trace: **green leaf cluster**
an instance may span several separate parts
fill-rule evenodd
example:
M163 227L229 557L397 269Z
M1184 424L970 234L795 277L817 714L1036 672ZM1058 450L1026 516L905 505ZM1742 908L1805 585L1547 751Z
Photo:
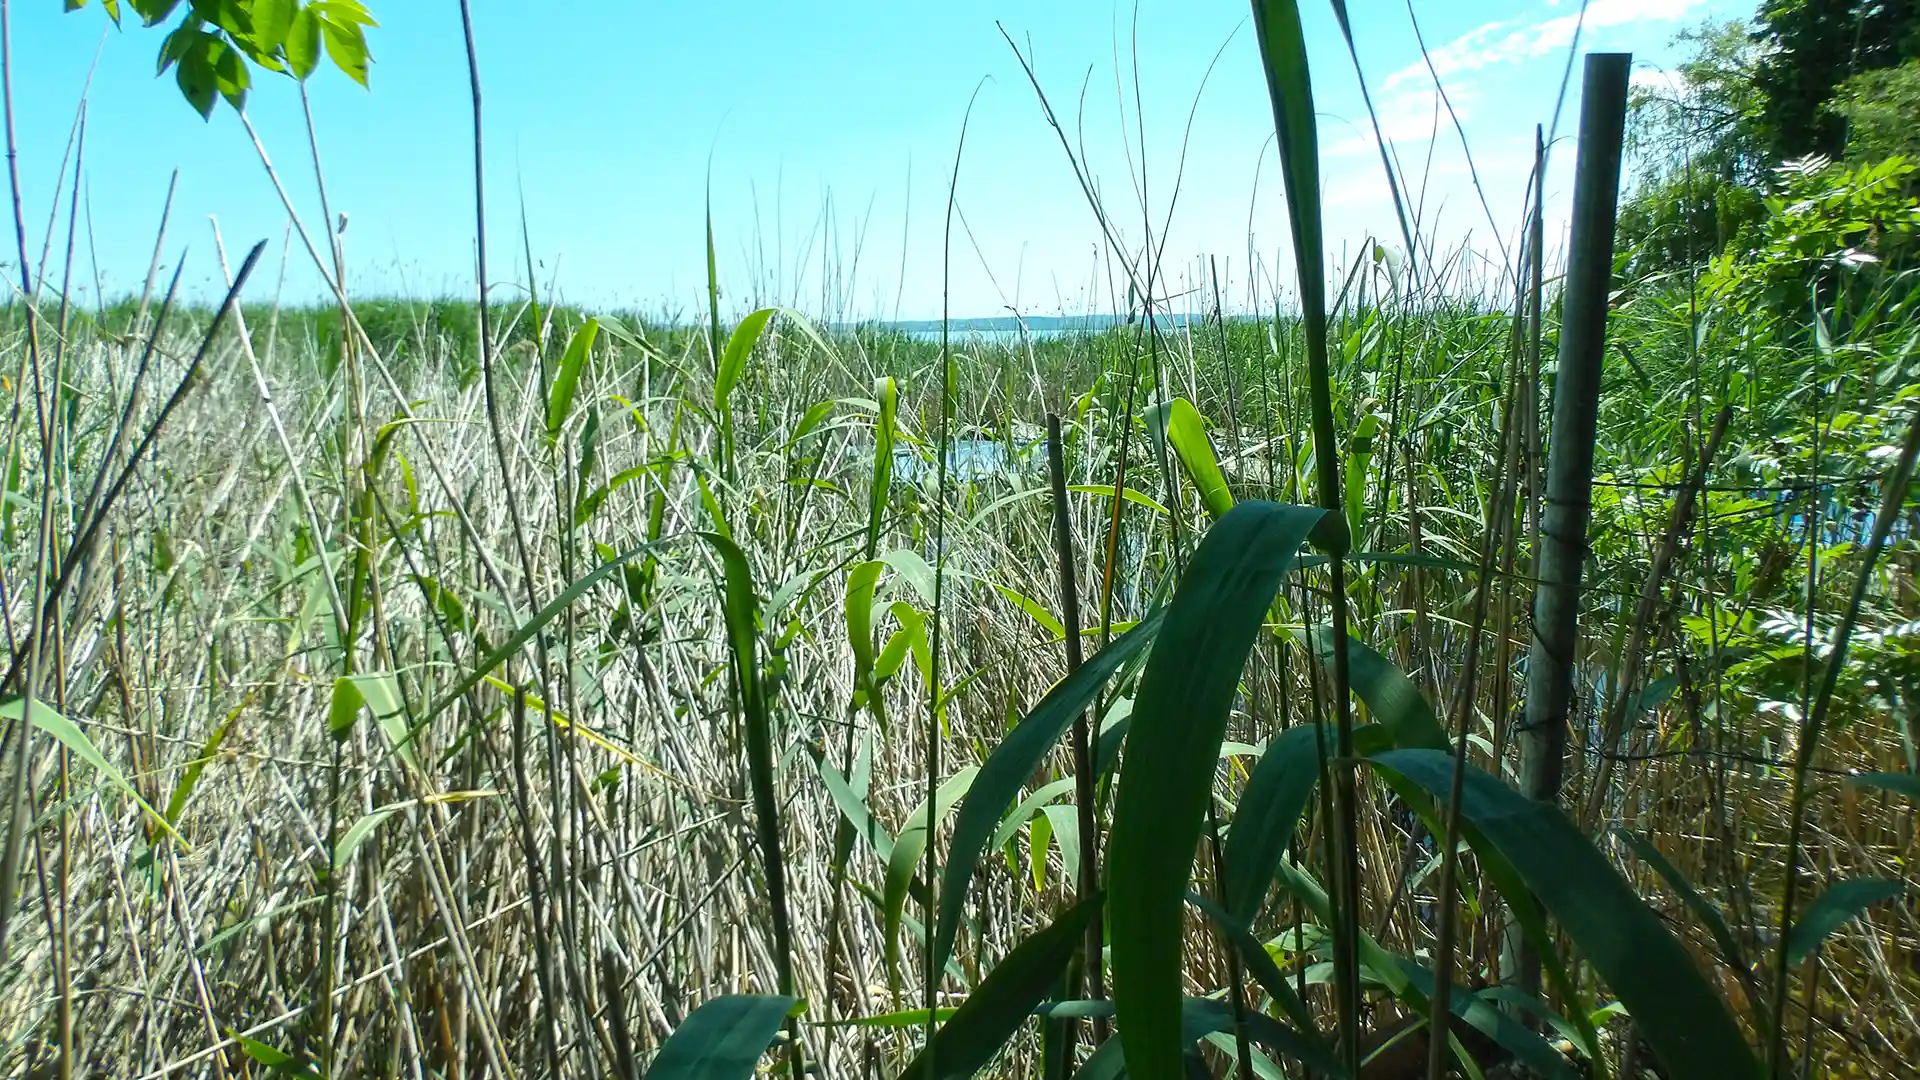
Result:
M218 100L223 98L236 110L243 110L255 67L305 81L316 72L323 54L341 71L366 88L371 60L365 32L379 25L367 8L357 0L189 0L183 6L182 0L126 0L126 4L147 28L159 26L180 13L161 44L156 74L172 71L183 97L205 118L210 118ZM122 0L102 0L102 7L116 26L123 25ZM86 0L65 0L69 12L85 6Z

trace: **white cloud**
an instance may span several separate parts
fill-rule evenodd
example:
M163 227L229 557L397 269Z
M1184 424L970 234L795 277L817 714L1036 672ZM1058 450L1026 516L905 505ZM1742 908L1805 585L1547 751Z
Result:
M1430 51L1427 60L1411 64L1391 74L1382 86L1389 92L1416 80L1429 80L1428 59L1433 70L1443 81L1452 75L1541 56L1570 47L1578 31L1583 32L1640 22L1677 21L1706 4L1709 0L1590 0L1583 21L1579 13L1543 18L1489 22Z
M1423 142L1437 134L1449 131L1452 122L1446 112L1447 102L1463 123L1473 116L1475 95L1470 87L1463 85L1449 85L1446 103L1430 84L1423 87L1403 89L1388 95L1377 105L1380 134L1390 145ZM1377 146L1371 121L1363 115L1351 121L1357 131L1348 138L1328 146L1322 153L1330 157L1374 154Z

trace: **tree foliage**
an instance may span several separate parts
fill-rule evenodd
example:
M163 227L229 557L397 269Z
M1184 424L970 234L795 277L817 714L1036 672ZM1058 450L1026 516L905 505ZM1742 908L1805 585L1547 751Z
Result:
M1920 54L1920 0L1768 0L1757 15L1755 37L1766 49L1754 72L1754 87L1761 101L1754 132L1776 163L1816 154L1836 159L1843 154L1847 137L1846 117L1832 106L1836 92L1849 76L1896 66Z
M1663 179L1680 172L1749 184L1762 179L1768 165L1765 149L1757 139L1754 124L1764 105L1752 81L1763 54L1762 46L1740 22L1707 23L1681 32L1674 41L1690 52L1668 75L1639 82L1630 94L1629 149L1642 168Z
M365 31L379 25L365 6L352 0L187 0L124 0L124 5L147 27L160 26L182 11L161 44L157 74L173 71L182 96L207 119L221 97L237 110L243 110L254 68L284 74L304 82L318 69L322 55L361 86L368 86L370 58ZM123 0L102 0L101 5L115 25L122 25ZM87 0L65 0L68 12L84 7Z
M1910 60L1897 67L1879 69L1852 76L1841 86L1832 107L1848 122L1847 159L1856 163L1873 162L1896 156L1920 161L1920 92L1920 59Z
M1619 248L1626 254L1626 274L1635 280L1670 270L1700 269L1722 252L1746 253L1775 244L1760 228L1770 215L1768 196L1788 196L1779 206L1799 205L1781 165L1806 159L1863 164L1920 153L1913 117L1920 114L1920 67L1912 61L1920 47L1920 0L1765 0L1750 23L1710 23L1682 32L1676 40L1689 54L1673 70L1634 89L1630 144L1639 178L1619 217Z

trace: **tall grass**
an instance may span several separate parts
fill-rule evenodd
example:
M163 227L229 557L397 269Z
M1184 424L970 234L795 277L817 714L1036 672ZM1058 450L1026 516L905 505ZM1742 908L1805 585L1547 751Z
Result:
M1560 802L1522 795L1536 603L1563 535L1541 480L1549 410L1579 310L1535 237L1512 270L1483 275L1464 252L1404 263L1372 245L1325 286L1308 61L1292 4L1255 6L1289 192L1301 306L1268 295L1166 321L1177 284L1157 261L1128 263L1142 318L1131 326L1015 342L817 325L792 310L723 311L714 287L686 324L499 297L282 308L247 285L254 249L217 312L140 299L82 312L29 276L0 329L11 400L0 478L0 587L11 670L0 692L11 815L0 920L0 1070L8 1075L747 1076L755 1067L838 1076L1111 1075L1410 1076L1511 1067L1535 1076L1630 1075L1651 1057L1676 1076L1900 1066L1920 1044L1912 955L1920 943L1904 883L1920 757L1906 719L1915 695L1913 288L1899 266L1818 298L1813 329L1712 295L1696 314L1683 279L1597 280L1609 352L1598 378L1583 573L1563 649L1569 719ZM1095 220L1117 252L1119 228L1081 174Z

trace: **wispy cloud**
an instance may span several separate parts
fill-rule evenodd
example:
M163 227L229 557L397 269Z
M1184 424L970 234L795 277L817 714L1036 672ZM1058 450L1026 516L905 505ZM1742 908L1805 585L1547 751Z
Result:
M1399 89L1389 93L1377 104L1380 133L1388 143L1403 144L1421 142L1433 136L1437 130L1445 131L1450 121L1439 95L1430 84L1424 86ZM1332 157L1371 154L1377 149L1372 123L1363 117L1352 122L1358 130L1348 138L1329 145L1323 153ZM1476 96L1471 87L1462 84L1448 86L1447 100L1463 123L1473 115Z
M1583 24L1580 13L1544 17L1539 16L1487 23L1429 51L1432 69L1443 81L1454 75L1546 55L1569 47ZM1675 22L1707 4L1709 0L1591 0L1585 9L1584 30L1589 31L1641 22ZM1414 82L1430 79L1427 62L1419 61L1390 74L1382 86L1389 92Z

